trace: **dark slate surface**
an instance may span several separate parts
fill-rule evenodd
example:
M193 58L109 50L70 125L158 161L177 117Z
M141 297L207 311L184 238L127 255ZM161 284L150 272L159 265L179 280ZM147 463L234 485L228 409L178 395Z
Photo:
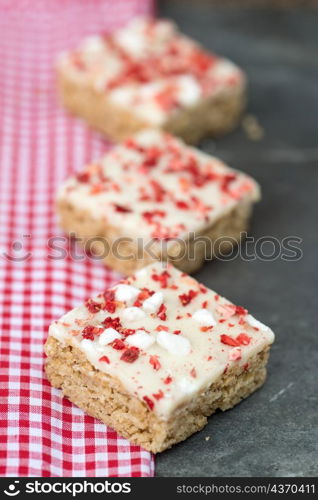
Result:
M256 207L251 233L254 237L273 236L280 241L287 236L296 236L304 239L300 246L304 256L300 260L290 262L279 257L273 261L244 261L239 258L225 262L209 262L195 277L241 305L247 306L255 316L272 326L277 336L270 359L268 380L262 389L232 410L212 416L204 430L156 458L156 471L158 476L312 476L318 474L318 404L317 259L317 223L318 149L317 142L318 120L318 60L316 53L318 42L318 13L303 10L282 12L216 9L193 2L170 1L161 4L161 14L174 18L184 31L220 53L231 57L247 71L250 81L250 96L249 111L258 117L265 130L265 138L258 142L249 141L241 129L216 142L207 140L202 145L204 150L214 152L233 165L253 175L263 187L263 201ZM264 251L270 253L271 247L264 245Z

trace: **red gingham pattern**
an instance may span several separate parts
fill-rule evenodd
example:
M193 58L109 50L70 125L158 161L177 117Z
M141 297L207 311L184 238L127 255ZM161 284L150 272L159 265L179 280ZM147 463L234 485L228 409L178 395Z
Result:
M58 52L74 45L85 35L109 30L123 23L133 15L150 12L152 8L150 0L31 0L10 1L0 0L0 81L1 95L0 116L1 129L0 148L0 359L1 406L0 411L0 474L7 476L153 476L153 459L150 454L127 441L62 398L59 391L51 388L43 372L43 347L49 324L65 312L113 283L120 276L102 267L101 263L85 258L77 248L78 259L69 255L62 259L53 259L49 256L55 254L48 246L49 238L62 234L57 229L54 208L54 200L57 187L68 175L105 151L109 145L97 134L88 130L81 122L68 116L59 106L56 99L53 64ZM68 249L68 242L58 241L59 248Z

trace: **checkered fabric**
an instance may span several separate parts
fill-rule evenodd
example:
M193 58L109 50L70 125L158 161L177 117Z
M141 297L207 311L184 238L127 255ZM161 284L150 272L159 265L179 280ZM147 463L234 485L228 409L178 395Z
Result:
M83 123L67 115L57 103L54 76L54 61L59 51L77 44L83 36L112 29L122 24L133 15L151 12L152 6L150 0L30 0L10 1L0 0L0 86L1 92L0 119L1 127L0 150L0 360L1 405L0 410L0 474L6 476L153 476L153 458L149 453L130 443L62 398L59 391L51 388L43 371L43 347L49 324L55 319L90 296L103 290L120 277L105 268L100 263L86 257L66 240L49 240L62 235L57 228L54 210L54 200L57 187L66 177L89 161L101 155L110 145L97 134L88 130Z

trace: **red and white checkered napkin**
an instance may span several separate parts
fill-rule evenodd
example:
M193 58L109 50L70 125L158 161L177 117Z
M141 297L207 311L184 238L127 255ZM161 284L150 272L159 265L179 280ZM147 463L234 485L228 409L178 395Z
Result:
M66 115L56 102L53 65L57 52L74 45L85 35L114 28L134 15L151 11L151 2L147 0L91 0L46 1L38 0L0 1L0 86L1 90L0 191L0 371L0 475L12 476L153 476L153 459L150 454L127 441L62 398L59 391L51 388L43 371L43 347L49 323L90 296L104 289L120 277L95 261L68 256L61 259L61 252L48 249L48 239L59 234L54 213L54 200L57 187L67 176L88 161L102 154L109 146L99 135L89 131L82 123ZM67 250L68 242L59 241L56 245ZM48 255L56 255L59 259L51 259Z

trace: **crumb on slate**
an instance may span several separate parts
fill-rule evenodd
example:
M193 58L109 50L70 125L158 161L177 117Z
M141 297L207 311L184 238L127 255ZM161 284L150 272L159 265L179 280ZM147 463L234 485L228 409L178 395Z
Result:
M264 130L262 126L260 124L256 116L251 114L248 114L243 117L242 122L242 126L245 133L247 137L251 140L256 141L261 140L264 136Z

